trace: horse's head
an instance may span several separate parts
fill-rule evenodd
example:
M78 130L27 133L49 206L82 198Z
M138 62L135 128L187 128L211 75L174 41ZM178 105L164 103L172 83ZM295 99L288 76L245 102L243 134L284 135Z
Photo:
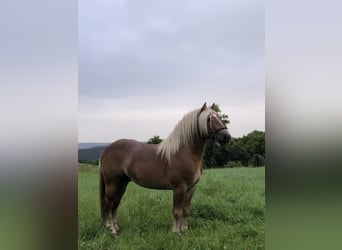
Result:
M213 109L213 108L215 104L208 108L205 102L200 111L198 119L199 128L201 135L205 137L214 136L215 139L220 145L228 143L230 141L231 137L230 133L229 133L227 128L215 113Z

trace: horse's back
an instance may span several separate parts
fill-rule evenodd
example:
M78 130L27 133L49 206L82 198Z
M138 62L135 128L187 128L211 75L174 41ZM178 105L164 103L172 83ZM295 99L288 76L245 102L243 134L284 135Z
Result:
M111 144L105 149L100 157L99 161L101 170L105 175L114 177L119 176L124 174L124 167L130 164L131 160L131 153L134 149L139 143L138 141L127 139L121 139L116 141Z
M120 165L124 164L126 166L130 165L130 162L135 161L144 161L146 157L151 157L155 158L157 150L157 145L142 143L135 140L129 139L121 139L114 142L107 147L103 152L100 158L100 164L101 166L107 162L115 163Z
M135 140L129 139L119 139L108 146L104 151L102 155L102 156L106 156L104 155L109 154L114 151L122 151L129 150L135 146L141 142L139 142Z

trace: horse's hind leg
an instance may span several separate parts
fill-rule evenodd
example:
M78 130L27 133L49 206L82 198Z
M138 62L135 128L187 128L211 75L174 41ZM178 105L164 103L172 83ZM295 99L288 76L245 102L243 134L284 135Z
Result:
M111 230L113 234L115 234L119 231L119 227L117 221L117 209L120 203L122 197L126 189L128 182L125 177L118 179L115 184L115 189L113 195L113 204L111 212L112 222L113 227L115 231Z
M109 183L111 184L107 184L105 188L105 193L103 199L103 210L104 208L103 217L103 222L104 222L106 227L112 231L112 233L117 233L115 232L113 232L112 213L112 208L114 203L113 198L115 187L113 183ZM115 231L115 227L114 230Z
M122 197L126 189L128 182L128 181L123 178L118 179L114 180L113 181L106 185L106 193L104 199L105 211L106 209L105 223L106 227L110 230L113 235L116 235L119 229L117 222L117 209L120 203Z

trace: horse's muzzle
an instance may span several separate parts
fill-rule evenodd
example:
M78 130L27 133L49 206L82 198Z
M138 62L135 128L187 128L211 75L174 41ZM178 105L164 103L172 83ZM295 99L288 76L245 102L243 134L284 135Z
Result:
M227 129L223 129L221 130L216 133L215 134L216 139L222 146L222 144L226 144L231 140L231 136L228 131Z

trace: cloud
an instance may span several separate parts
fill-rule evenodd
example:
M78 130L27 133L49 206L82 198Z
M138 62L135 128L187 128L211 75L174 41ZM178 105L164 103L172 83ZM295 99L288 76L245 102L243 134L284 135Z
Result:
M264 10L262 2L248 1L105 1L97 4L92 1L83 1L79 3L79 79L80 111L86 114L92 106L95 110L103 105L98 106L93 100L116 100L117 105L122 107L130 101L132 109L136 109L141 102L153 100L152 104L166 109L172 103L182 107L199 105L204 101L212 100L222 105L231 107L259 105L264 103L264 66L263 62L264 34Z

